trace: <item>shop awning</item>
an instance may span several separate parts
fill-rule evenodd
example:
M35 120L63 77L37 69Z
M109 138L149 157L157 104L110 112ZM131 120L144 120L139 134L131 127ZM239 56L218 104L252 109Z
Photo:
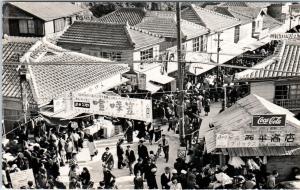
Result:
M229 156L241 156L239 157L248 156L279 156L296 155L300 155L300 147L296 147L292 146L290 147L264 147L246 148L230 148L226 149L227 152Z
M153 76L150 80L150 81L156 82L160 84L166 84L174 80L175 80L175 79L166 75L157 75Z
M146 83L146 90L152 93L154 93L158 91L162 88L162 86L156 85L152 83L149 81Z

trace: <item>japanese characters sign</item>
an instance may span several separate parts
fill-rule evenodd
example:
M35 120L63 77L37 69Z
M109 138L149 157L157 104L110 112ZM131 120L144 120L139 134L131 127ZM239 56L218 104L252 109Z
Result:
M277 131L270 132L252 133L246 133L238 131L236 131L226 134L217 134L216 137L216 147L219 148L224 148L245 147L253 147L274 146L293 146L300 145L300 141L296 139L300 137L298 137L296 132L292 132L284 131L283 132Z
M255 127L281 127L285 126L286 120L286 115L253 115L253 119L252 126Z
M81 113L91 113L115 117L119 117L138 120L150 122L152 121L152 104L151 100L140 99L130 98L126 98L117 96L97 95L78 94L74 94L73 98L72 107L73 111Z

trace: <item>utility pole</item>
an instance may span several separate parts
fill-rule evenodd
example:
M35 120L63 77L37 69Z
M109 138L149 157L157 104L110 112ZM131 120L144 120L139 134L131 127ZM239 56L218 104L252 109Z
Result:
M180 2L176 2L176 10L177 30L177 47L178 67L177 86L179 90L179 101L178 108L179 124L180 146L185 146L184 133L185 132L184 127L184 99L183 84L184 80L185 64L182 59L182 55L181 28L181 7Z
M217 64L219 64L219 56L221 48L220 47L220 42L224 40L220 39L221 32L217 32L217 37L218 35L217 39L214 40L217 41ZM217 83L219 79L219 66L217 66ZM218 83L217 84L218 86Z

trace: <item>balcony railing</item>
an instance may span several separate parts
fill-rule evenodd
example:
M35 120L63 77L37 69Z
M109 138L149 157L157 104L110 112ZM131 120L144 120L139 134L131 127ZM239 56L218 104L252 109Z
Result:
M274 99L274 103L280 106L290 110L300 110L300 99Z

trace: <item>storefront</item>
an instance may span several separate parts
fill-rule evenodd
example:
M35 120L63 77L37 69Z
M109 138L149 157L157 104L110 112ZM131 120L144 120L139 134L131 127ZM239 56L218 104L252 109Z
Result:
M212 123L213 127L211 131L209 131L205 137L207 151L208 153L219 154L220 164L223 165L232 162L232 159L243 160L245 167L249 167L248 162L254 162L258 165L260 160L266 167L263 172L272 172L273 170L277 170L279 174L279 180L286 180L286 177L289 176L293 168L300 166L300 121L295 118L293 113L266 100L256 95L250 94L250 95L240 100L234 105L218 115L214 118Z

